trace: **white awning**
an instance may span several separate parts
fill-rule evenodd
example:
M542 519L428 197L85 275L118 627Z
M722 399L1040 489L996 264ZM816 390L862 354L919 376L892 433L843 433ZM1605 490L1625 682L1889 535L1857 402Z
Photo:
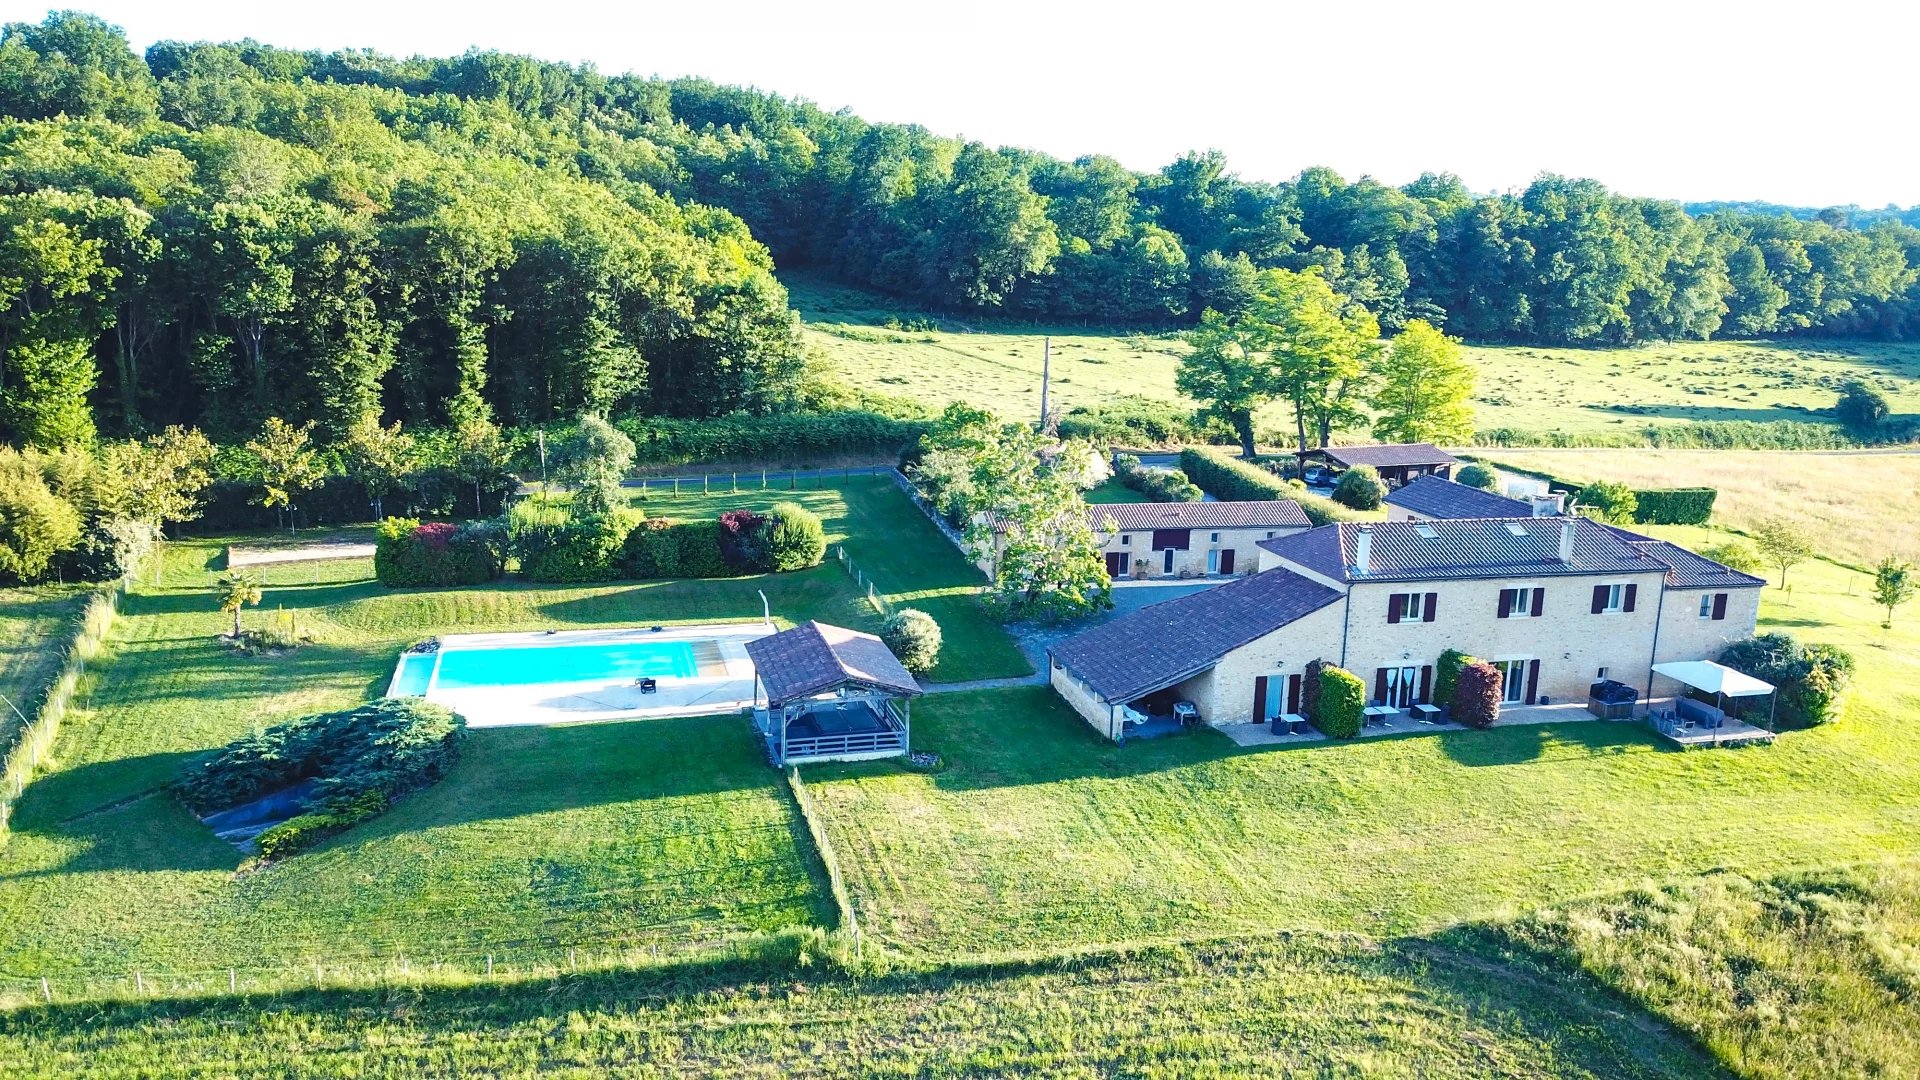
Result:
M1744 697L1765 695L1774 692L1775 686L1712 661L1686 661L1657 664L1653 666L1653 671L1701 690L1730 697Z

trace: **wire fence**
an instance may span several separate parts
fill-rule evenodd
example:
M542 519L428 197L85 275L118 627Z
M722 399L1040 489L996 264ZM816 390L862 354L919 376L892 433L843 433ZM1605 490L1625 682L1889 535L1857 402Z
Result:
M836 545L835 550L838 560L859 587L869 604L881 615L887 615L893 613L894 605L878 589L874 581L847 552L844 545Z
M801 778L798 767L788 770L788 784L829 879L830 891L835 905L840 930L851 938L856 960L861 957L861 933L851 896L844 879L837 854L825 827L824 815Z
M874 467L849 467L836 470L766 470L732 471L668 477L639 477L627 481L627 487L638 490L641 499L701 496L775 490L802 491L849 487L855 478L866 478L875 475Z

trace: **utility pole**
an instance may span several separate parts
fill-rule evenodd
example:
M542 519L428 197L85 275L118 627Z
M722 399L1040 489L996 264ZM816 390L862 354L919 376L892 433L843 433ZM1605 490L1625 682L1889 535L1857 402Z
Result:
M1043 337L1043 380L1040 401L1040 430L1045 431L1048 415L1048 398L1050 375L1050 336Z

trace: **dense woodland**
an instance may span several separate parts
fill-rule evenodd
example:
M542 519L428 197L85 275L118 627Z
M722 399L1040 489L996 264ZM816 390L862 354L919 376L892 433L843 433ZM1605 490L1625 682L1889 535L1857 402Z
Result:
M364 417L442 425L484 416L519 424L595 411L686 417L765 413L816 404L834 391L807 363L774 264L815 267L929 310L1008 313L1126 325L1185 327L1209 307L1231 315L1247 303L1260 269L1314 267L1391 333L1418 317L1468 340L1588 343L1794 333L1902 336L1920 332L1920 230L1884 214L1797 216L1730 209L1692 217L1676 203L1616 196L1594 181L1544 176L1518 195L1473 195L1451 176L1429 175L1398 189L1316 168L1285 184L1239 180L1217 154L1191 154L1150 175L1099 156L1068 161L956 140L706 81L614 76L492 52L439 60L163 41L139 57L116 28L70 12L4 28L0 70L0 437L47 446L182 422L239 438L273 415L318 423L318 438L337 439Z

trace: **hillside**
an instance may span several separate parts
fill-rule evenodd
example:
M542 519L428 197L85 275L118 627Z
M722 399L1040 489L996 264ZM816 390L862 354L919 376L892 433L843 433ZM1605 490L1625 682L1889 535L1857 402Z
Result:
M1503 428L1526 434L1516 442L1549 442L1554 433L1577 438L1638 441L1641 430L1700 421L1824 421L1842 382L1859 378L1885 392L1895 413L1920 413L1920 343L1713 341L1652 344L1630 348L1541 348L1525 346L1469 346L1465 353L1480 370L1474 405L1483 438ZM900 306L888 298L813 276L789 273L782 276L805 323L805 342L831 359L838 374L859 388L940 405L956 399L995 408L1009 416L1038 415L1043 337L1053 339L1052 398L1062 408L1103 404L1128 395L1181 403L1173 378L1185 345L1175 334L1105 333L1079 325L940 317ZM1291 422L1285 408L1270 404L1260 415L1260 427L1280 443Z

